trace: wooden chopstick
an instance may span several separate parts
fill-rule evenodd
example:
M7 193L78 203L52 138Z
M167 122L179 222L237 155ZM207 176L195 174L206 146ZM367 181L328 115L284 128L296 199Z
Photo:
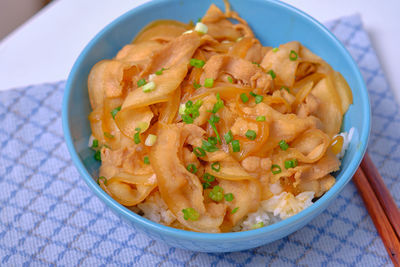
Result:
M390 192L386 186L383 180L376 167L373 163L367 152L362 161L361 166L373 190L385 212L396 233L398 238L400 239L400 211L397 206Z
M357 170L353 178L353 182L355 183L360 194L380 236L381 236L383 242L394 265L396 266L400 266L400 240L397 235L385 212L385 211L377 197L374 190L361 166Z

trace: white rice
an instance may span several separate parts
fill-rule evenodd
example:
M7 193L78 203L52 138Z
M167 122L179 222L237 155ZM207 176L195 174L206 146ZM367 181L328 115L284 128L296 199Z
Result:
M236 232L237 231L244 231L254 229L256 225L266 226L275 223L279 221L290 217L298 213L313 204L312 200L315 193L310 191L306 191L308 192L303 192L295 196L291 193L285 192L280 193L279 195L275 195L269 199L262 201L260 206L258 210L254 213L250 213L244 220L236 225L232 230Z

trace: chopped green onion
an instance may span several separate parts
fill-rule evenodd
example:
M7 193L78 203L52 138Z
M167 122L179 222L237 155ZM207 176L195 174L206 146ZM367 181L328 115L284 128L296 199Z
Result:
M278 174L282 172L280 171L282 171L280 166L275 164L274 163L271 167L271 172L274 174Z
M137 82L137 86L140 87L146 84L147 83L145 79L141 79Z
M286 142L285 140L281 140L279 143L280 148L284 151L286 151L289 147L289 146Z
M204 150L200 147L196 147L193 149L193 153L198 157L204 157L206 154Z
M152 91L156 88L156 84L152 81L150 81L150 82L146 84L142 87L142 91L146 93L148 93Z
M202 182L203 188L204 189L206 189L212 186L211 185L209 182L204 182L203 184Z
M232 146L233 152L240 152L240 144L238 140L233 140L232 142Z
M215 125L215 123L210 120L207 122L209 122L213 130L216 135L216 137L219 143L221 144L221 139L218 131Z
M208 142L214 145L216 145L218 141L219 140L215 137L212 136L208 138Z
M240 93L240 97L243 103L249 102L248 101L249 99L246 93L242 93L241 95Z
M193 58L189 60L191 61L189 62L191 66L193 66L197 68L201 68L205 65L205 61L198 59Z
M113 118L114 120L116 115L121 109L121 106L120 106L116 108L115 108L110 112Z
M97 150L94 155L95 160L100 161L101 161L101 154L100 150Z
M200 84L196 82L194 82L193 85L194 88L197 89L201 87L201 84Z
M210 121L214 123L218 123L220 121L220 117L216 116L217 115L212 114L210 118Z
M145 145L148 146L153 146L155 143L157 139L157 136L152 134L149 134L146 139L145 141Z
M110 139L114 138L114 135L111 134L107 132L104 132L104 136L107 138L111 138Z
M281 86L281 89L283 89L287 91L289 93L290 93L290 89L286 86Z
M225 140L228 145L233 139L233 136L231 130L229 132L224 135Z
M255 98L255 103L258 104L262 102L263 100L263 96L259 95L258 94Z
M286 169L293 168L295 168L298 164L298 163L297 159L293 159L291 160L287 160L284 162L285 166Z
M100 186L100 182L101 182L106 185L107 185L107 180L104 176L100 176L99 178L98 176L97 182Z
M263 122L261 121L266 121L266 117L264 116L257 116L256 119L256 121Z
M255 140L257 135L255 131L253 130L248 130L245 135L248 139L253 140Z
M274 53L278 51L279 50L278 47L273 48L272 50Z
M215 181L215 176L212 175L208 173L204 173L203 177L204 181L211 183L211 182Z
M185 208L187 209L182 209L184 219L187 220L197 221L200 215L199 214L194 208Z
M293 50L291 50L289 55L289 59L292 61L293 61L297 60L298 56L298 54Z
M263 227L264 226L264 222L261 221L257 223L252 226L253 229L257 229Z
M187 170L192 173L195 174L196 174L198 170L196 166L194 164L190 164L187 166Z
M202 17L198 18L197 22L201 22L202 18L200 18Z
M233 83L233 81L232 77L228 76L227 78L228 82Z
M236 39L236 42L240 42L243 38L244 37L240 37Z
M212 110L211 112L215 114L216 113L222 108L224 107L224 103L222 99L220 97L219 93L216 94L217 101L214 105Z
M162 75L164 70L165 70L165 68L161 68L161 70L156 71L155 74L158 75Z
M179 111L177 112L181 115L184 115L185 113L186 105L184 104L180 104Z
M219 150L219 148L215 146L216 145L208 141L202 140L202 147L205 151L210 152L214 152Z
M148 156L145 156L144 159L144 163L148 165L149 163L150 165L150 161Z
M198 22L197 22L194 30L200 33L206 34L208 32L208 28L204 23Z
M185 122L187 124L192 124L194 121L194 119L188 115L183 115L181 116L184 123Z
M259 68L260 66L260 64L256 62L252 62L252 64L254 64L258 66Z
M97 148L99 143L97 139L94 139L92 143L92 147L91 145L92 148Z
M239 208L240 207L235 207L231 212L231 214L233 214L237 212Z
M136 132L134 135L134 140L135 144L139 144L141 142L140 135L141 128L135 128Z
M231 193L226 194L224 196L225 200L229 202L233 201L234 197L235 196Z
M257 96L258 95L253 92L250 92L249 94L254 97L255 97Z
M214 81L214 79L210 78L206 78L204 82L204 87L209 88L213 87Z
M220 162L215 162L211 164L211 169L217 172L219 172L221 167L220 164Z
M272 69L267 72L271 77L273 79L277 78L276 77L276 74L275 73Z
M224 196L223 189L219 186L217 185L213 187L212 191L209 192L209 197L213 200L217 202L219 202L223 200Z

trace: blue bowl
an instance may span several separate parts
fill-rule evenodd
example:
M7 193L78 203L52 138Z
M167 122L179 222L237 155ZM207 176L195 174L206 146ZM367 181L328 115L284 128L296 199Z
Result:
M313 205L296 215L272 225L258 229L244 232L215 234L207 233L199 233L177 229L161 225L139 216L115 201L100 188L94 180L99 164L93 160L93 152L87 147L88 139L91 133L88 117L91 110L88 97L87 80L90 69L100 60L112 58L126 44L130 43L139 30L154 19L173 19L185 22L196 19L204 14L212 2L224 9L222 0L213 1L209 0L156 0L135 8L115 20L94 37L77 59L68 78L63 101L62 112L63 128L66 142L73 161L83 178L91 190L118 215L153 238L162 240L173 246L196 251L211 252L224 252L244 250L262 245L284 237L301 228L327 208L330 203L335 199L354 174L366 150L370 128L370 107L366 87L357 66L345 48L327 29L314 19L299 10L281 2L261 0L230 0L233 9L239 12L240 16L248 22L263 45L274 46L294 40L299 41L325 60L345 77L352 89L354 100L344 118L342 129L347 132L352 126L356 129L355 134L337 175L337 183Z

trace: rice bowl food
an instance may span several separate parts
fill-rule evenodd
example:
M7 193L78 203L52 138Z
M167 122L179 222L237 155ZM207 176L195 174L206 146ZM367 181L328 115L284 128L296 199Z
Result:
M342 118L352 101L352 93L345 79L323 60L298 42L294 41L275 47L263 46L255 37L249 25L227 6L224 13L212 4L204 17L194 25L173 21L156 21L145 27L132 43L121 49L113 59L102 60L93 67L88 80L89 97L93 111L89 117L93 137L88 141L101 165L98 180L101 188L121 204L151 220L171 227L199 232L216 233L256 229L290 217L308 207L334 185L335 177L331 174L340 169L340 160L352 134L340 133Z

